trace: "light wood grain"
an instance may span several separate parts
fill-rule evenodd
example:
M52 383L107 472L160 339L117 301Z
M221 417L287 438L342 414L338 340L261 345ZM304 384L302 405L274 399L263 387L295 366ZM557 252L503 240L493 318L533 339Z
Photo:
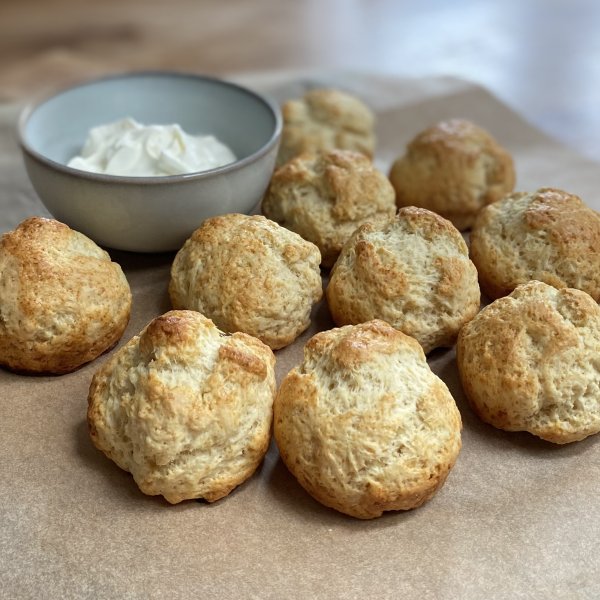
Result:
M401 75L449 74L462 76L484 84L534 123L592 157L600 158L600 43L596 32L600 17L600 3L593 0L468 0L419 2L404 0L96 0L0 0L0 101L20 99L50 87L107 72L141 68L168 68L217 74L250 70L319 66L376 70Z

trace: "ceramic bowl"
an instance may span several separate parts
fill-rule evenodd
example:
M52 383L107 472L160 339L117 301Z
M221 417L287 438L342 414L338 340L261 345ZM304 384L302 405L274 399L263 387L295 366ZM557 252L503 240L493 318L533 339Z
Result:
M248 213L258 204L268 184L274 167L281 130L281 116L278 107L260 94L232 83L211 77L164 72L150 72L106 77L64 90L25 109L19 120L18 133L27 171L36 192L54 217L95 240L99 244L117 249L141 252L177 250L202 221L211 216L233 212ZM231 148L238 159L234 163L210 170L182 175L154 177L127 177L92 173L68 167L67 162L79 152L91 127L128 117L145 124L179 124L189 134L212 134Z

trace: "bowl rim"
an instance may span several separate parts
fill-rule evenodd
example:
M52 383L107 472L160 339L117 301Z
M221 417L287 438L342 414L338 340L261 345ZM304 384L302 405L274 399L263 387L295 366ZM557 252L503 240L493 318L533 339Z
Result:
M220 77L181 71L161 70L138 70L119 73L114 73L91 79L72 85L64 86L31 101L22 110L17 121L17 134L19 145L24 153L51 168L69 175L99 182L135 185L156 185L195 181L237 170L254 162L271 151L273 147L279 143L283 125L282 115L279 105L268 96L244 86ZM51 100L70 91L106 81L149 76L176 77L202 80L233 88L258 100L268 108L275 120L275 126L269 139L257 150L249 155L220 167L176 175L154 176L128 176L105 174L77 169L51 159L33 148L25 139L25 128L30 118L36 110Z

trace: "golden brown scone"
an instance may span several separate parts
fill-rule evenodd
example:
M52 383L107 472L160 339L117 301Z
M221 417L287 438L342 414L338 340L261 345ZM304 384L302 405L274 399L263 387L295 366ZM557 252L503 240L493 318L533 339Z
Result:
M242 333L225 335L208 319L195 311L171 311L155 319L141 332L116 353L93 377L88 398L88 426L93 443L120 467L131 473L142 492L149 495L163 495L167 501L174 504L186 499L203 498L212 502L224 497L254 473L268 449L275 387L274 367L275 359L271 350L259 340Z
M257 337L274 349L288 345L309 326L312 306L322 297L322 284L319 267L321 258L318 248L298 235L261 216L228 214L208 219L193 233L176 256L172 266L169 293L174 308L197 310L213 320L218 327L228 332L241 331Z
M510 431L527 431L545 440L560 444L577 441L600 431L600 308L587 293L570 288L556 289L544 283L533 281L519 286L508 296L495 301L484 309L461 330L457 345L457 363L465 393L472 407L482 420L498 428Z
M400 210L395 218L383 226L375 227L368 223L358 229L344 247L332 271L326 294L332 316L337 325L354 324L376 319L385 320L399 330L417 339L426 353L437 347L454 345L460 327L479 311L480 295L475 266L469 259L467 247L460 233L449 221L426 209L407 207Z
M514 193L482 210L475 223L471 236L471 257L478 270L482 290L491 299L507 295L519 284L534 280L539 280L558 288L569 287L580 289L591 295L596 301L600 300L600 214L585 205L579 197L557 189L543 188L531 193Z
M306 93L303 98L288 101L282 106L283 128L277 163L281 165L296 156L305 152L314 152L336 148L356 151L372 157L374 153L375 140L374 129L374 116L370 109L359 99L347 93L332 89L315 89Z
M119 265L111 261L108 254L87 237L54 220L37 217L25 219L15 230L0 237L0 364L13 370L26 372L67 373L94 359L115 344L123 334L129 319L131 304L131 292L127 281Z
M495 141L489 133L469 121L461 119L451 119L437 124L418 134L409 144L405 155L394 161L390 174L390 178L396 192L397 207L414 205L432 210L450 220L460 231L471 227L478 212L486 205L494 202L513 190L515 182L515 173L511 155Z
M314 336L305 346L303 363L284 378L276 397L274 411L274 433L283 461L302 486L318 501L341 512L362 519L378 517L385 511L414 509L431 498L442 485L455 462L461 446L461 418L452 396L444 383L430 370L421 347L416 341L381 321L372 322L325 331Z
M352 151L334 150L317 154L307 153L294 158L275 172L262 204L262 212L268 217L317 245L321 253L323 266L332 267L343 245L359 225L368 221L377 225L389 220L396 211L394 190L386 176L375 168L366 156Z

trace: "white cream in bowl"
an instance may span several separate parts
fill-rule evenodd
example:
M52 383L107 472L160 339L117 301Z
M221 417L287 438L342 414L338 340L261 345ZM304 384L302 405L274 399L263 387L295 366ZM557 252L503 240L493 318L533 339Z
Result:
M126 118L114 122L92 128L89 133L80 154L69 161L68 166L85 171L114 175L134 177L148 177L178 175L208 170L234 162L236 158L230 148L211 135L193 136L186 133L178 124L168 125L143 125L131 118Z
M102 246L133 252L162 252L179 250L192 233L205 219L219 214L252 212L263 196L272 175L282 128L281 111L276 103L258 93L230 82L202 75L165 72L143 72L110 76L76 85L29 106L20 115L18 134L26 168L35 190L46 207L54 217L91 238ZM66 166L72 157L79 153L90 130L98 125L117 121L129 115L142 124L160 124L178 123L185 132L195 135L212 134L231 148L237 159L223 166L189 173L167 176L126 176L87 171Z

